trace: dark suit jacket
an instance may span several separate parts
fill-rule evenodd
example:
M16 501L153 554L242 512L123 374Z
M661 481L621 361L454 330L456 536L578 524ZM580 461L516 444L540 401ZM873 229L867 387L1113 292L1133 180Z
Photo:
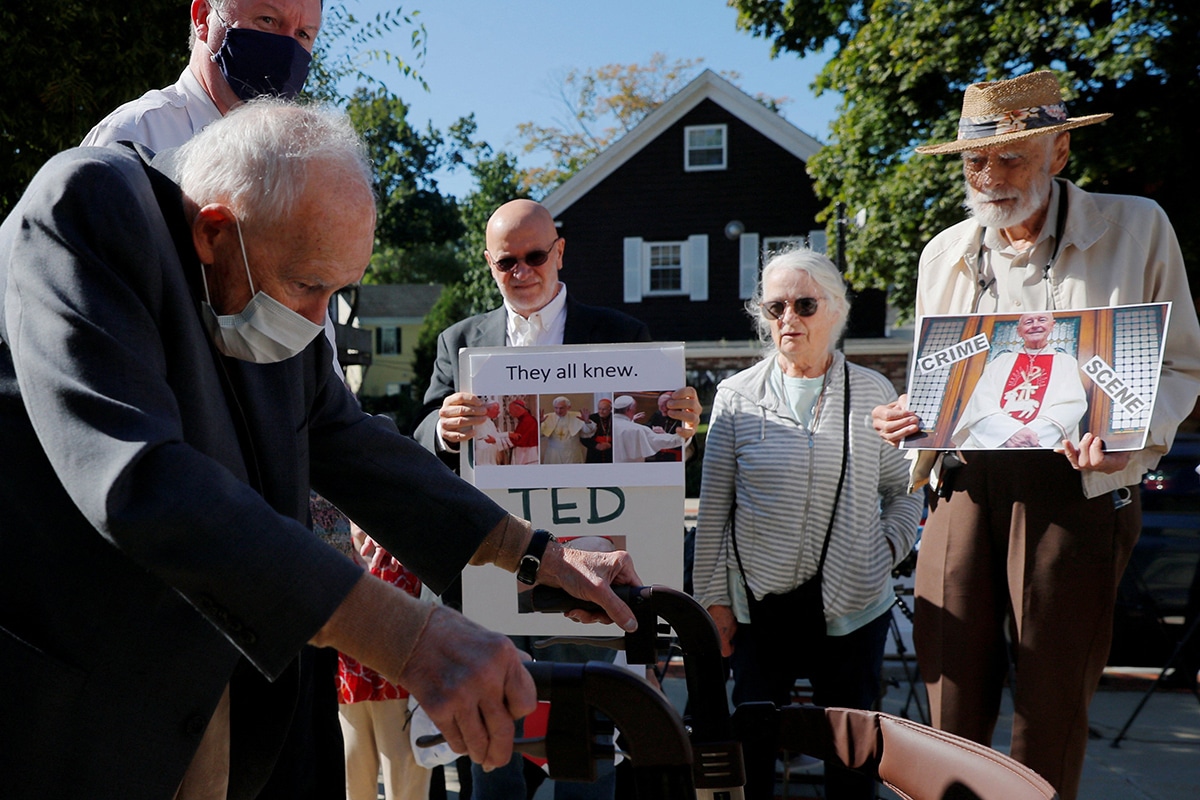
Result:
M436 441L437 412L445 398L457 391L459 386L459 350L466 347L504 347L506 340L506 309L502 307L474 316L450 326L440 334L434 372L424 399L423 418L413 436L430 451L437 452ZM568 294L566 301L566 317L564 331L564 344L592 344L646 342L651 341L649 329L644 323L624 313L610 309L582 304ZM440 452L441 456L447 465L458 470L459 454Z
M253 680L233 682L234 797L252 796L253 784L264 777L291 713L296 656L362 574L357 566L312 535L306 526L310 484L351 516L437 590L451 581L504 512L383 419L366 416L332 372L329 345L319 336L304 353L276 365L255 365L218 356L199 320L200 275L177 188L125 147L73 149L48 161L0 229L0 720L0 768L6 797L171 798L224 687L236 672Z

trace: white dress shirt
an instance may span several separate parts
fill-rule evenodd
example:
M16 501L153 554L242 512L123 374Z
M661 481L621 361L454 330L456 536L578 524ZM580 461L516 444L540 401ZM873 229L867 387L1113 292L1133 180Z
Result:
M507 313L506 342L507 346L538 346L563 344L566 315L565 309L566 285L559 281L557 294L546 306L526 318L515 311L506 300L504 306Z

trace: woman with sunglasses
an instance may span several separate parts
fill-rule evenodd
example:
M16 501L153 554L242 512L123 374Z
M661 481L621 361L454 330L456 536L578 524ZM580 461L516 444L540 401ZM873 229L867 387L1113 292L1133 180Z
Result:
M869 709L878 700L884 646L894 599L891 571L913 548L922 507L920 495L907 493L908 465L898 450L881 444L871 425L871 409L897 396L887 377L850 363L835 349L849 314L845 283L828 258L808 250L791 250L772 256L763 268L760 285L747 306L767 352L763 361L723 381L718 387L706 441L693 573L695 597L709 610L721 634L723 655L731 657L734 703L768 701L787 706L796 678L808 677L816 705ZM774 797L775 752L745 752L748 800ZM875 797L871 779L826 761L826 797L839 799Z

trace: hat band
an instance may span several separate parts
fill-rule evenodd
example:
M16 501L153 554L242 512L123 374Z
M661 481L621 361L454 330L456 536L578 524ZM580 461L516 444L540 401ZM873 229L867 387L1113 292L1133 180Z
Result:
M980 139L1034 129L1056 126L1069 121L1065 104L1055 104L1009 110L998 114L976 117L961 117L959 123L958 140Z

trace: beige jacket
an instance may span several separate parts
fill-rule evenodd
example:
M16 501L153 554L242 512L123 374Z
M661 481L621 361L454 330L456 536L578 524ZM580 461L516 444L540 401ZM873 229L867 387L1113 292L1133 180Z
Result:
M1163 210L1153 201L1139 197L1088 193L1065 181L1056 181L1044 230L1054 232L1059 191L1066 185L1068 214L1057 259L1050 273L1050 293L1042 281L1007 281L999 275L1000 296L988 295L977 310L1007 312L1045 309L1049 294L1056 309L1100 307L1155 302L1172 302L1161 376L1145 449L1134 454L1125 470L1109 475L1091 472L1082 476L1086 496L1097 497L1122 486L1135 485L1171 446L1177 426L1193 410L1200 388L1200 329L1177 238ZM979 285L976 266L981 227L970 218L940 233L926 246L921 257L916 302L916 315L975 312Z

